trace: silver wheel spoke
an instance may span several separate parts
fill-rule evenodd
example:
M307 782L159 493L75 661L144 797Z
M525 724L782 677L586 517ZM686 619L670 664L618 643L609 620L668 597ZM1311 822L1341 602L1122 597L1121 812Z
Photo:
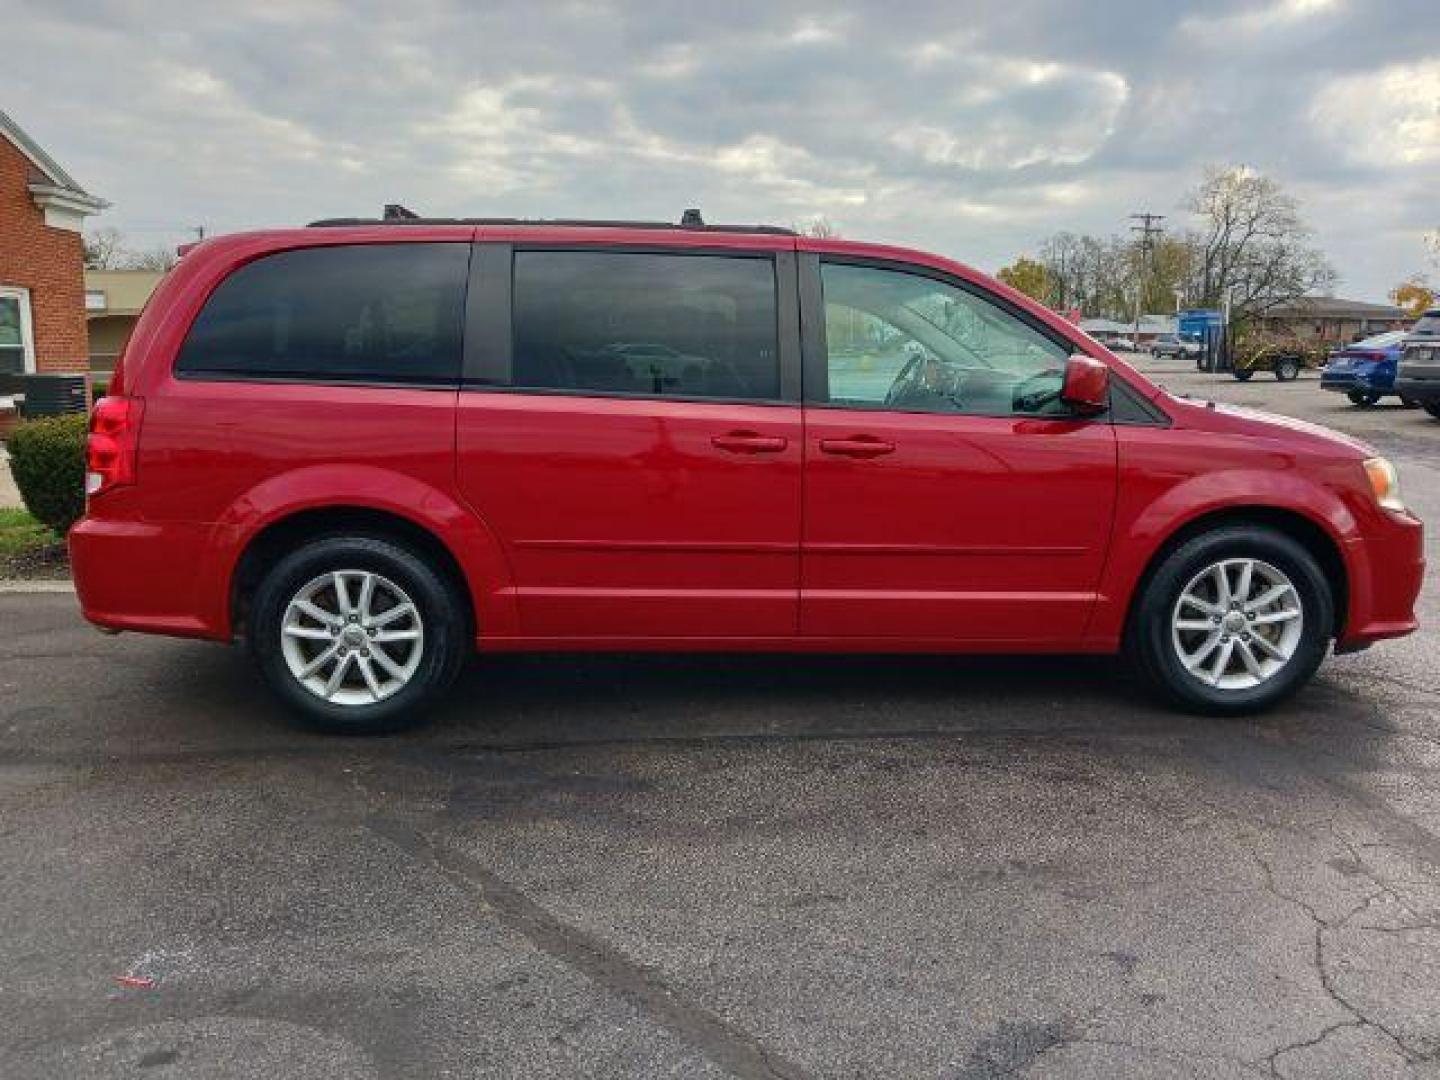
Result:
M1199 668L1221 643L1222 634L1216 629L1199 649L1184 659L1186 666L1192 670Z
M1237 644L1237 650L1248 673L1257 678L1263 678L1263 672L1261 666L1248 642L1243 640Z
M362 580L360 594L356 606L356 610L362 620L368 617L376 583L375 575L367 573Z
M1222 613L1222 608L1188 593L1181 597L1180 603L1213 616Z
M342 620L334 614L325 611L309 600L296 600L292 606L312 619L327 626L339 625Z
M318 654L297 673L301 679L306 679L313 675L328 662L336 658L341 647L338 642Z
M344 581L344 573L337 572L332 575L339 613L343 616L347 616L352 613L353 609L350 602L347 588Z
M1282 583L1278 584L1246 605L1248 609L1257 611L1277 601L1293 590L1293 585L1287 580Z
M1239 579L1234 596L1243 604L1247 601L1251 590L1254 571L1254 562L1247 560L1242 563Z
M1289 658L1287 654L1278 648L1262 635L1255 635L1252 639L1253 644L1271 657L1278 660L1286 660Z
M334 637L332 630L298 625L285 626L283 631L287 636L307 640L318 640L331 641Z
M1222 641L1214 663L1208 668L1209 680L1212 684L1217 684L1225 673L1229 666L1235 646L1234 641Z
M324 695L328 698L332 697L341 686L346 672L354 658L353 654L347 653L340 656L325 685Z
M383 650L378 648L371 651L371 657L393 678L399 678L402 668Z
M1253 620L1253 625L1270 625L1290 621L1301 617L1301 612L1297 609L1288 609L1257 615Z
M398 631L380 631L373 636L372 641L379 643L386 643L417 640L421 633L417 630L400 630Z
M407 602L398 605L370 619L369 624L372 628L378 629L388 625L396 620L406 616L417 615L416 610L412 604Z
M1176 628L1181 630L1208 631L1212 630L1215 624L1209 619L1196 620L1192 619L1177 619L1174 624Z
M1222 563L1216 565L1212 570L1212 576L1216 583L1217 605L1222 608L1229 607L1232 597L1226 564Z
M358 665L367 686L378 702L383 695L382 688L375 674L373 665L370 659L362 655L358 660Z

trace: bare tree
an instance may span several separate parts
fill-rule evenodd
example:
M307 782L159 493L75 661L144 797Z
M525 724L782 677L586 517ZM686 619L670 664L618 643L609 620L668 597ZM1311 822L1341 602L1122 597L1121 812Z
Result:
M85 235L83 240L84 264L87 269L103 270L116 268L124 249L122 245L123 237L119 230L113 227L103 227Z
M167 271L177 263L178 256L173 248L159 246L146 250L135 250L124 252L123 268L136 270Z
M1244 167L1210 168L1184 206L1199 219L1189 290L1192 299L1202 306L1221 308L1229 296L1233 317L1240 321L1306 295L1322 293L1333 287L1337 275L1323 253L1311 244L1312 232L1300 216L1298 202L1275 181Z
M821 214L805 222L796 223L795 230L802 235L823 239L839 238L839 233L829 220Z

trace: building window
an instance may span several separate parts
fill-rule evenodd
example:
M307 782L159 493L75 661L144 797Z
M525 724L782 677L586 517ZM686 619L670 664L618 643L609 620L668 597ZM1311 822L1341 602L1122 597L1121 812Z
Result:
M35 372L35 362L29 291L21 288L0 286L0 374L18 374Z

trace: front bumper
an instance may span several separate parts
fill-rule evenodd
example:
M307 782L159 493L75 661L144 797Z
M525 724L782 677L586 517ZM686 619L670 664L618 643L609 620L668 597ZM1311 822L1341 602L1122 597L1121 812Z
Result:
M1408 514L1385 513L1383 521L1364 535L1346 542L1346 560L1349 569L1350 591L1346 623L1336 643L1336 651L1354 651L1377 641L1407 635L1419 627L1414 609L1425 577L1424 528L1420 521Z

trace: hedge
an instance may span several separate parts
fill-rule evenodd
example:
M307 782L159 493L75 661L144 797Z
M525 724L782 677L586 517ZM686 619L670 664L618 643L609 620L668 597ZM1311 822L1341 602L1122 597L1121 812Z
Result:
M84 512L85 450L88 416L83 413L24 421L17 425L8 441L11 471L24 504L33 516L63 536Z

